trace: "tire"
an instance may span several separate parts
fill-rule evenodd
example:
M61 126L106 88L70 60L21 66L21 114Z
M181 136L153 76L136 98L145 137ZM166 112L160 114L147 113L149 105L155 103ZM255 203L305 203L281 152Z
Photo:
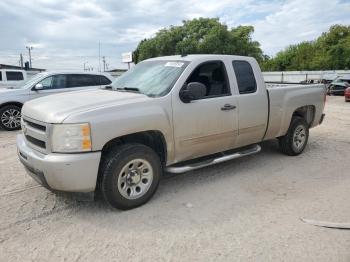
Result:
M19 106L15 105L7 105L5 106L0 108L0 127L5 130L10 131L19 130L21 127L20 119L21 117L21 109Z
M114 147L103 159L102 166L100 170L101 180L100 189L105 200L108 204L115 208L126 210L135 208L148 202L157 190L162 170L161 162L158 155L150 148L141 144L127 144Z
M300 117L293 117L290 126L286 135L284 136L279 138L279 145L281 152L287 155L291 156L295 156L301 154L305 148L307 144L309 135L309 127L307 123L304 118Z

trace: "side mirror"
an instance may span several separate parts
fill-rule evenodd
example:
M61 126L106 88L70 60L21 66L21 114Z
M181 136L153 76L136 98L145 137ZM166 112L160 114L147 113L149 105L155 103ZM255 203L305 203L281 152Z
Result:
M43 85L40 83L39 83L34 86L34 90L40 90L44 89Z
M186 88L180 91L180 98L184 103L188 103L192 101L193 100L195 100L203 98L205 95L207 90L205 85L199 82L192 82L188 84L187 84Z

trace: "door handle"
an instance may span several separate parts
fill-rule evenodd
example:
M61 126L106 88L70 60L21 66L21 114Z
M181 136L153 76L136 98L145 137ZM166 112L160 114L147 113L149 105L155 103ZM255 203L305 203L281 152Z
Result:
M229 104L225 104L222 108L221 106L221 110L224 111L232 110L236 108L236 106Z

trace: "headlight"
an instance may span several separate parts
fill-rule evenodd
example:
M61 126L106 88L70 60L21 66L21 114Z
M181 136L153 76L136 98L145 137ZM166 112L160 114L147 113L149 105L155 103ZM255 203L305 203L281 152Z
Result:
M57 124L53 125L52 134L52 152L63 153L70 153L91 151L92 147L91 143L90 126L87 122L82 124Z

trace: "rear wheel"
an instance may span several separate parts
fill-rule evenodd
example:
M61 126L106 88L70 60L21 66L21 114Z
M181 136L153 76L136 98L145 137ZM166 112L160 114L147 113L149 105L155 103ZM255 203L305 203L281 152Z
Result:
M162 169L160 160L157 154L150 148L141 144L127 144L116 147L114 150L111 150L104 159L101 170L102 179L101 184L101 190L104 198L112 207L125 210L137 207L147 202L153 195L155 193L158 186Z
M0 127L6 130L10 131L17 130L21 128L21 109L19 106L13 105L8 105L1 108L0 109Z
M304 118L300 117L293 117L290 126L286 135L284 136L279 138L279 143L280 149L284 154L288 155L293 156L301 154L306 146L308 140L309 134L309 128L307 123Z

